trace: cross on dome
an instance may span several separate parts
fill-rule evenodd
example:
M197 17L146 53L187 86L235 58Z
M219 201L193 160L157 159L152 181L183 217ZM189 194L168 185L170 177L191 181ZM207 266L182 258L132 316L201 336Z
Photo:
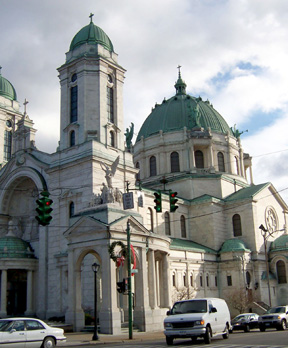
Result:
M89 18L90 18L90 22L94 21L92 19L94 15L93 13L90 13Z

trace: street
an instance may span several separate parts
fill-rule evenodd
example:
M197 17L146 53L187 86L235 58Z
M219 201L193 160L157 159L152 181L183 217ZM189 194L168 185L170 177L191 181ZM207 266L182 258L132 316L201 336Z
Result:
M288 330L284 331L271 330L265 332L261 332L258 330L252 330L248 334L241 331L232 333L227 340L221 338L213 339L211 345L205 345L203 340L198 339L196 343L194 343L189 339L175 339L173 346L182 348L191 347L195 348L208 346L206 348L256 348L288 348ZM148 348L148 347L155 348L167 348L166 342L164 337L160 339L152 339L148 332L146 337L146 334L140 339L137 338L129 341L128 336L124 339L122 338L117 341L115 338L114 342L101 341L101 340L94 342L81 342L81 344L70 341L68 337L65 347L91 347L91 345L104 346L107 348L113 347L132 348L141 348L139 347Z

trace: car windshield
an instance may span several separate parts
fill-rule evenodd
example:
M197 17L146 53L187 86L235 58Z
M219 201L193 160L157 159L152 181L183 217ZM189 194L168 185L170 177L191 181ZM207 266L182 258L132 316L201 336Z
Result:
M171 315L176 314L195 313L203 313L207 312L207 301L205 300L192 300L194 301L190 301L176 302L173 307L171 311Z
M0 320L0 332L7 331L8 331L11 329L13 322L14 321L8 320Z
M269 309L266 313L266 314L277 313L285 313L285 307L273 307Z
M247 315L239 315L235 317L234 320L248 319L250 317Z

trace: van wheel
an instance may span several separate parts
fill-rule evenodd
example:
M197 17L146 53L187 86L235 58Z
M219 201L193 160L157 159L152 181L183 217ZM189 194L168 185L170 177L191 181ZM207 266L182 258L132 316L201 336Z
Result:
M223 339L228 339L229 337L229 328L226 324L225 333L222 335Z
M167 337L166 335L166 341L167 345L173 345L173 337Z
M206 327L206 331L204 336L204 340L205 344L210 344L211 342L211 335L212 337L211 329L210 327Z
M259 326L259 328L261 332L265 332L266 329L265 326L261 326L263 325Z

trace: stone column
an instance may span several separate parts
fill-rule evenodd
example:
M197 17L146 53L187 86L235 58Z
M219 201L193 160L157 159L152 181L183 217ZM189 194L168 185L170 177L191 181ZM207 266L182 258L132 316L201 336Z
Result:
M74 273L74 263L73 250L69 250L68 253L68 293L67 304L68 308L65 314L65 322L69 324L73 324L75 327L75 305L74 307L75 299L75 294ZM74 330L76 329L74 326Z
M48 260L48 242L47 238L48 230L47 232L48 226L39 226L39 248L42 252L39 255L39 264L38 281L37 294L38 292L37 299L37 316L41 319L46 319L47 301L47 286Z
M148 272L149 300L150 306L153 310L154 309L157 307L157 302L156 298L157 294L156 280L156 276L155 257L154 252L153 250L149 250L148 255Z
M101 329L101 333L112 334L121 334L121 314L120 310L117 305L117 288L116 269L115 262L110 258L106 248L101 248L101 256L102 264L101 262L102 274L102 291L106 292L102 294L102 304L99 316L100 325Z
M215 166L214 165L214 157L213 153L212 142L210 142L209 147L209 154L208 161L209 159L210 163L208 163L208 168L211 168L212 166L213 170Z
M139 265L137 265L138 273L134 274L136 286L135 290L136 298L136 305L134 311L134 321L135 323L141 331L146 331L147 327L147 322L151 316L151 310L149 306L148 285L148 274L146 264L146 247L142 248L138 248Z
M170 275L170 271L169 258L167 252L163 257L163 285L162 283L163 289L163 306L166 307L170 307L171 305L171 292ZM188 272L187 275L188 277Z
M27 304L26 307L25 315L28 316L34 315L32 314L34 313L33 310L33 289L32 285L33 283L33 274L31 270L28 270L27 273L27 287L26 304Z
M2 317L6 317L7 315L7 270L2 270L1 275L1 307L0 316Z

